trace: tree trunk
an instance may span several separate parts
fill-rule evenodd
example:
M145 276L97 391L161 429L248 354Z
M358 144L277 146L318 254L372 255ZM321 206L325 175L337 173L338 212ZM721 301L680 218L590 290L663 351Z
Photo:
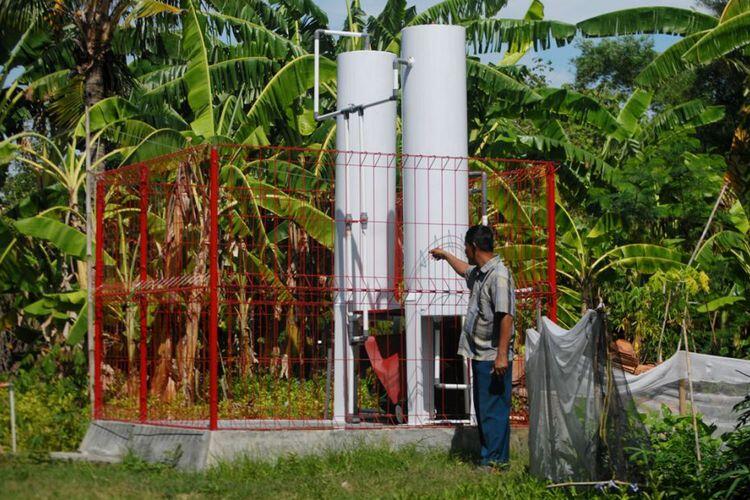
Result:
M92 66L85 76L84 85L84 98L85 106L89 109L106 97L106 92L103 74L104 76L103 64L99 62L92 62ZM104 154L104 148L99 140L91 152L91 159L92 165L96 164Z

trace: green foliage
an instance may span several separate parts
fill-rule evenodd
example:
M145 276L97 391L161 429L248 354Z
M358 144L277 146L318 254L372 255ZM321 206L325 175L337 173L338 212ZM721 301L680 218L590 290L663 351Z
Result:
M283 418L323 418L325 407L325 376L318 374L305 380L294 378L286 380L274 375L266 373L258 373L236 378L230 385L232 400L224 401L220 404L220 411L223 418L261 418L273 415Z
M715 498L747 498L750 494L750 428L746 413L750 407L750 396L747 396L744 401L735 407L735 411L743 411L740 417L737 429L722 436L723 446L719 465L714 471L709 480L710 487Z
M613 322L620 333L633 343L634 350L642 362L653 361L663 357L664 352L671 353L676 349L681 336L682 321L685 320L688 326L692 325L690 318L696 316L700 309L695 305L704 303L710 292L710 277L704 272L686 266L665 271L657 271L641 286L629 281L626 287L611 292L612 315ZM666 327L662 336L662 327L666 318ZM710 351L710 348L702 348L700 352ZM665 308L669 299L669 309Z
M745 421L740 421L736 430L723 435L720 439L712 436L716 427L708 425L699 417L697 421L698 440L700 445L701 461L697 460L692 415L675 415L666 407L662 407L662 413L645 416L645 421L649 430L650 446L639 450L632 450L631 459L645 470L649 489L660 498L746 498L750 491L750 470L748 466L750 443L750 429ZM734 410L740 411L745 407L740 404Z
M577 43L580 53L572 61L575 68L575 87L580 90L590 88L596 89L600 92L606 91L630 93L633 89L636 77L651 61L655 57L656 53L653 47L653 40L643 37L630 36L616 39L605 39L596 44L591 40L583 40Z
M700 465L696 457L694 431L691 415L674 415L667 407L662 407L662 413L647 416L645 422L649 431L650 448L633 450L632 460L644 470L650 488L660 493L665 498L682 498L686 497L707 498L712 494L707 480L710 476L710 471L716 470L721 444L719 439L711 436L715 428L706 424L699 418L698 423L698 433L702 459Z
M648 7L601 15L576 25L545 19L542 2L531 0L523 20L496 17L507 1L446 0L420 12L405 0L389 0L379 15L367 16L359 2L347 2L350 28L369 27L374 47L398 53L401 28L427 22L462 24L468 31L468 48L480 53L504 51L496 65L468 57L470 151L474 155L558 160L558 275L562 323L575 322L583 305L596 306L601 299L610 307L623 336L635 341L644 362L675 346L684 310L699 351L734 356L750 356L750 303L746 300L750 278L749 226L742 204L726 198L692 269L685 266L722 184L735 130L741 122L746 87L741 52L746 34L746 1L732 1L722 19L683 9ZM108 18L114 34L93 53L76 51L101 23L77 23L71 16L80 10L51 7L75 2L0 0L0 25L5 36L0 44L0 82L12 71L22 75L0 93L0 163L3 167L0 235L0 327L14 347L2 366L11 366L20 381L38 372L35 364L21 361L51 351L80 352L62 345L64 331L73 345L83 338L85 321L82 285L77 266L85 253L83 234L84 131L83 106L88 74L75 72L81 68L102 68L101 98L90 110L96 169L136 163L195 144L234 142L325 148L332 146L336 126L311 120L312 38L315 29L328 25L325 14L311 0L249 1L127 2L120 18ZM284 194L276 188L297 177L301 188L325 189L332 175L320 165L287 165L274 158L279 177L257 175L244 166L222 171L222 177L268 195L232 206L234 226L224 233L230 238L258 234L260 252L247 254L243 269L259 272L283 300L292 296L276 270L286 259L277 245L293 227L330 249L333 243L333 221L312 199ZM241 408L222 403L226 414L247 415L251 400L258 414L299 402L297 413L321 415L324 383L320 375L279 382L259 373L227 382ZM581 43L576 88L549 89L533 68L513 66L526 51L571 43L579 33L588 37L666 32L686 37L656 58L648 41L638 38ZM55 405L63 409L65 434L74 435L74 422L84 421L63 396L63 379L45 375L34 389L22 393L24 410L38 416L38 426L45 428ZM322 37L321 104L326 111L336 106L335 57L352 44ZM503 183L489 186L491 209L528 228L533 217ZM484 483L445 490L463 496L511 494L503 485ZM276 227L248 227L246 215L262 209L288 221ZM361 386L363 406L377 407L378 383L370 372ZM520 265L536 247L522 245L501 250L507 260ZM666 291L674 291L664 339L660 338ZM154 410L179 413L187 404L178 398L172 405L154 401ZM69 447L73 439L55 442L48 432L39 447ZM122 396L111 405L132 412L135 398ZM79 379L73 392L80 409L86 405ZM90 16L102 2L91 2L79 12ZM699 64L723 54L732 58L708 65ZM57 374L70 371L57 356ZM206 414L202 402L193 409L198 417ZM493 166L474 162L471 168L491 170ZM522 493L534 495L537 484Z
M87 374L85 352L80 348L65 348L57 346L38 358L29 356L23 360L13 380L16 393L16 411L18 448L20 452L29 453L69 450L77 449L88 425L89 410L87 390ZM0 445L6 450L10 449L9 412L7 391L3 390L0 395Z
M10 498L56 496L75 498L89 496L94 492L103 496L121 498L156 498L189 496L195 498L362 498L375 496L387 498L565 498L564 493L547 490L544 483L530 476L524 469L525 457L512 452L511 468L501 475L486 473L460 457L421 446L394 450L383 444L344 451L329 451L317 456L289 456L278 460L256 461L246 460L233 463L221 463L208 471L196 473L176 470L167 463L147 463L130 455L123 464L113 465L49 462L19 458L11 459L0 457L0 474L3 478L4 493Z
M188 66L185 75L185 79L188 90L188 102L194 114L194 120L191 124L192 130L198 135L206 137L213 137L215 123L214 116L213 95L209 70L208 47L195 5L193 0L186 0L188 9L184 18L185 23L183 31L183 45L187 51Z
M697 64L706 64L744 47L750 42L750 14L747 10L750 5L744 5L743 13L727 19L722 19L721 23L702 37L684 53L683 57L687 62Z
M711 28L717 25L717 20L712 16L699 12L687 9L657 6L627 9L600 15L581 22L577 26L589 37L640 34L659 34L686 35Z

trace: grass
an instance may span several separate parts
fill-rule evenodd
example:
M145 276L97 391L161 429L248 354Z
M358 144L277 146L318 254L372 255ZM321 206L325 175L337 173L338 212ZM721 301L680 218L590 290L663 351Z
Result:
M436 451L418 451L411 448L397 451L371 449L327 454L321 457L289 457L274 463L243 461L220 465L206 472L194 473L179 471L165 464L149 464L132 457L117 465L54 462L27 457L11 458L0 456L0 490L3 498L184 498L368 498L528 498L553 497L544 484L527 474L525 458L514 456L509 470L499 474L486 473L464 459Z

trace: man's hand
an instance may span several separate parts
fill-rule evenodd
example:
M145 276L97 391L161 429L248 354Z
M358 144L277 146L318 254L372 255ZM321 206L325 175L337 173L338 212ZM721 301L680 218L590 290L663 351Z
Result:
M498 352L494 363L493 372L499 376L504 376L509 366L509 362L507 354Z
M450 254L446 251L440 248L437 248L430 250L430 253L435 260L447 260Z
M443 260L447 262L455 271L457 273L462 276L465 276L466 272L469 267L469 264L459 259L455 256L449 252L440 248L435 248L429 251L434 260Z

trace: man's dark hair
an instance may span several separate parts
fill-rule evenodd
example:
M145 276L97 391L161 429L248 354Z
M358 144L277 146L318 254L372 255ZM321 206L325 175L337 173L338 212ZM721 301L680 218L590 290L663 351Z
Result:
M477 249L488 252L492 252L494 247L493 243L493 232L488 226L480 225L471 226L466 233L465 242L468 245L475 245Z

